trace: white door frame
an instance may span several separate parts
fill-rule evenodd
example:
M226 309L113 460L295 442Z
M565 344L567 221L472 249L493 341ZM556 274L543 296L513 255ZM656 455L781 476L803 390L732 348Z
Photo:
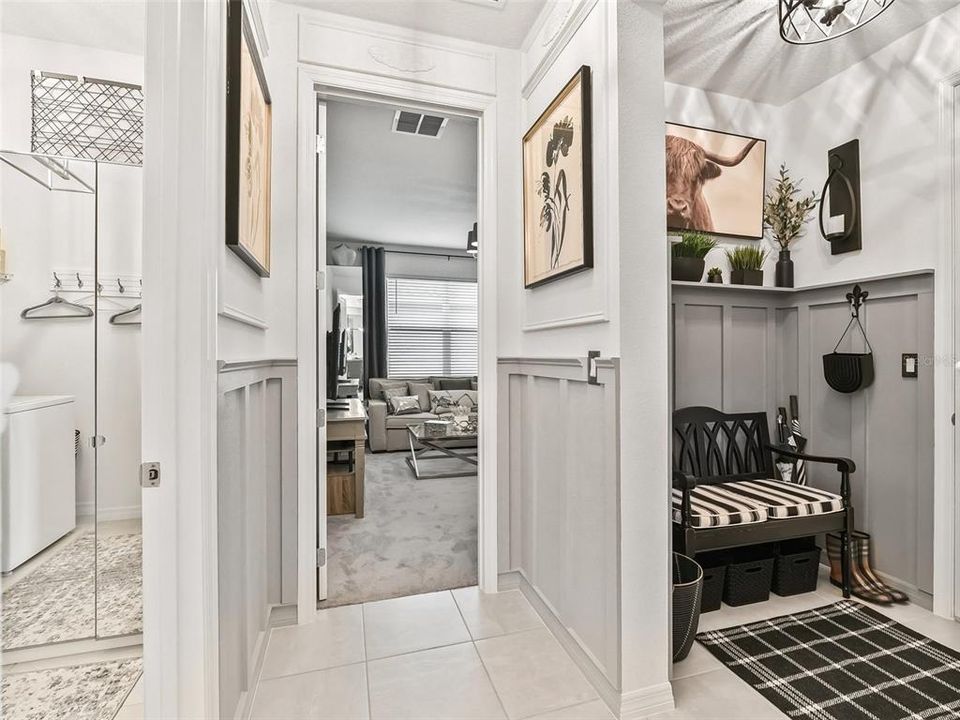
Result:
M935 435L934 526L934 611L937 615L951 619L959 616L960 578L956 564L960 556L956 527L960 527L960 506L958 502L956 466L957 428L949 421L958 404L957 361L956 343L960 336L957 326L957 271L953 263L960 257L960 203L956 200L960 188L960 137L958 133L960 93L960 70L942 79L939 86L940 108L940 194L941 235L935 279L934 428Z
M142 332L142 459L161 462L160 487L143 490L143 582L145 718L199 718L219 716L217 540L217 274L224 234L223 195L223 45L225 13L223 4L173 0L146 4L145 86L147 95L144 147L143 272L145 295Z
M315 430L316 385L325 368L316 368L316 286L313 271L317 262L315 208L316 107L318 94L369 99L380 103L390 99L402 105L441 108L479 118L478 197L479 240L478 271L480 351L479 368L479 404L481 408L479 441L478 584L483 592L496 592L498 583L497 528L497 351L497 154L496 97L484 94L438 87L356 71L301 65L298 74L298 398L299 487L298 500L299 543L298 622L309 622L316 614L315 534L318 506L324 500L317 497L318 449Z

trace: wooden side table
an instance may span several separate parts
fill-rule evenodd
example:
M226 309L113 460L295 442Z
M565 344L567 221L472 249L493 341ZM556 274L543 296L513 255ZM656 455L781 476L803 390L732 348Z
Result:
M347 470L338 464L328 464L327 489L328 515L354 513L357 518L364 518L364 495L366 423L367 416L360 399L351 399L349 409L331 409L327 411L327 440L329 449L353 442L353 456L352 471Z

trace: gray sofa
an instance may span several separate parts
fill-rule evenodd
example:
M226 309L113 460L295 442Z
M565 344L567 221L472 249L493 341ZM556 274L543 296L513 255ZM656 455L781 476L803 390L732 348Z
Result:
M369 382L369 397L367 401L367 409L369 425L368 442L371 451L376 452L405 450L409 449L407 426L439 418L436 414L430 412L429 390L477 390L477 378L432 376L421 378L371 378ZM418 413L399 415L390 414L388 405L383 392L391 389L404 390L403 394L416 395L424 411Z

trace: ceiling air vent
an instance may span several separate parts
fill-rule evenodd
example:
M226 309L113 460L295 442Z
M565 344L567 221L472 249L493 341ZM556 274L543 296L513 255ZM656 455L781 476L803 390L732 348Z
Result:
M437 138L441 136L449 118L431 115L427 115L407 110L396 110L393 126L394 132Z

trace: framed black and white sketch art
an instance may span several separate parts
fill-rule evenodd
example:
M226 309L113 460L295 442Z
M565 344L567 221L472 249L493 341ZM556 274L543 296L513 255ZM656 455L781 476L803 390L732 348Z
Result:
M766 140L677 124L666 123L667 228L671 230L704 232L709 234L754 239L763 238L763 210L766 154Z
M593 266L591 140L591 109L590 68L584 65L566 85L523 137L524 271L524 286L532 288Z
M252 27L242 0L228 0L227 13L226 192L226 243L252 270L262 277L270 275L271 219L272 106L271 99Z

